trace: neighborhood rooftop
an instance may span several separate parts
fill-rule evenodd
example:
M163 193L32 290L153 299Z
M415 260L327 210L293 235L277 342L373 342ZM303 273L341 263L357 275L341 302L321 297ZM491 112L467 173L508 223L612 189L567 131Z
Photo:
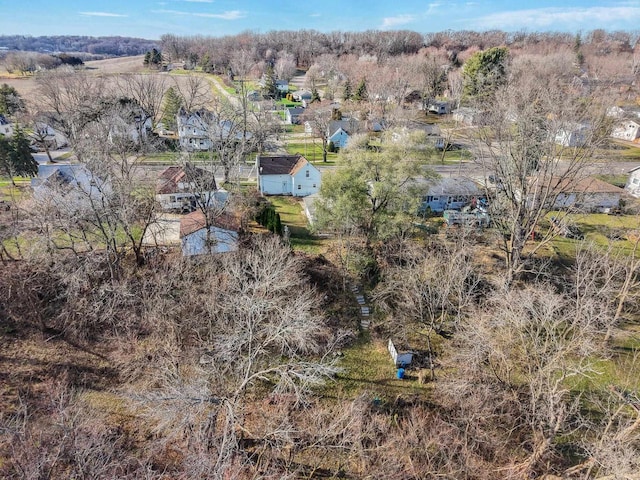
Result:
M308 162L304 156L299 154L292 155L270 156L258 156L258 166L261 175L275 175L294 174Z

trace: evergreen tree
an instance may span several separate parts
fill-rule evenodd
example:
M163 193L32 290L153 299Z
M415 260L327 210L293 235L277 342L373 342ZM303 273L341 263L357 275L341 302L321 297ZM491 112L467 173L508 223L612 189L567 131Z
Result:
M25 134L23 129L17 126L12 137L8 139L0 136L0 170L3 175L11 179L12 183L14 183L13 177L18 176L27 176L32 177L38 174L38 165L31 154L29 140Z
M265 83L263 89L263 93L265 97L273 98L277 96L277 91L275 73L273 68L270 64L266 69L265 76Z
M16 88L5 83L0 86L0 114L5 115L12 115L15 113L24 109L24 103Z
M169 87L166 92L164 98L164 110L162 118L162 122L166 129L174 131L177 127L176 117L182 104L182 99L180 95L174 87Z
M318 102L322 101L321 100L319 93L316 87L314 86L312 89L311 94L312 96L311 101L312 103L317 101Z
M359 84L358 85L355 93L353 96L354 99L359 102L365 101L368 99L368 95L366 82L366 78L363 77Z
M343 93L343 100L347 101L352 99L353 95L352 87L351 82L349 78L347 78L345 82Z
M464 65L462 73L464 84L464 95L468 98L485 98L490 96L499 86L503 84L506 78L506 64L508 56L508 49L505 47L495 47L473 54Z
M283 232L283 227L281 221L281 219L279 213L276 213L275 217L274 232L275 233L281 236Z
M162 57L161 52L154 48L150 51L147 51L144 59L143 64L148 67L159 68L162 64Z

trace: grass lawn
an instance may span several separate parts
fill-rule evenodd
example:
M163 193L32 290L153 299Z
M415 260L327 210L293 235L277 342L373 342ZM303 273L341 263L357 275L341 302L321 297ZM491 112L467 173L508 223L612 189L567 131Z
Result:
M601 160L615 162L619 161L626 162L640 162L640 147L630 145L626 142L621 142L614 140L610 140L604 147L597 150L594 154L595 157Z
M0 179L0 200L4 201L19 200L23 199L31 193L30 184L31 186L31 178L25 177L14 177L15 187L10 180L5 178Z
M338 153L327 153L327 163L322 162L323 155L322 152L322 146L320 142L315 142L307 141L306 143L297 138L294 141L286 143L285 147L288 153L293 154L298 153L304 155L307 160L314 164L319 163L326 165L334 165L338 157Z
M585 240L605 248L611 244L622 251L631 254L633 250L633 233L640 229L640 218L634 215L583 214L568 214L566 218L566 223L576 225L583 235ZM571 262L575 258L576 248L580 241L559 236L552 240L552 248L560 260ZM554 216L554 211L547 216Z
M286 108L290 108L297 107L302 105L302 102L290 101L285 98L281 98L277 103L284 106Z
M329 396L353 398L367 391L374 398L379 398L383 400L393 400L399 395L426 395L432 388L427 384L419 383L415 371L407 370L407 375L404 380L397 380L396 375L396 369L390 356L385 342L375 340L371 340L368 333L364 333L355 343L342 351L343 355L340 360L338 365L345 370L337 376L335 383L328 386L324 392L324 396Z
M270 203L274 206L279 214L283 225L287 225L290 231L290 240L291 244L294 249L316 254L325 252L327 248L325 242L311 234L308 228L306 216L304 214L301 200L294 197L284 196L269 197Z
M212 75L208 74L207 76L214 78L217 80L227 93L234 95L236 94L236 88L231 86L227 85L222 77L217 75ZM216 90L215 87L214 90Z
M629 176L626 174L618 174L616 175L612 174L610 175L606 174L601 175L596 175L595 177L603 181L621 188L625 187L627 180Z

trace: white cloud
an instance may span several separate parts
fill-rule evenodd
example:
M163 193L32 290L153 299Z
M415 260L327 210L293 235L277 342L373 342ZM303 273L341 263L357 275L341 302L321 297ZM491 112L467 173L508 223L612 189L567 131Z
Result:
M391 17L385 17L381 26L382 29L388 28L392 28L400 25L404 25L412 22L417 18L413 15L407 14L404 14Z
M173 10L169 10L163 9L161 10L152 10L152 13L168 14L173 15L192 15L190 14L192 13L188 12Z
M586 25L591 27L594 23L598 25L606 25L613 23L640 21L640 7L618 6L613 7L569 8L561 8L555 7L514 11L498 12L482 17L466 20L476 28L517 28L524 27L532 29L554 27L559 25L572 26Z
M226 20L236 20L247 16L237 9L232 11L228 11L221 14L201 13L193 13L194 16L210 18L216 18Z
M319 13L313 13L308 16L313 17L315 18L318 17L321 17L321 14Z
M85 16L107 17L126 17L129 15L120 14L105 12L78 12L80 15Z

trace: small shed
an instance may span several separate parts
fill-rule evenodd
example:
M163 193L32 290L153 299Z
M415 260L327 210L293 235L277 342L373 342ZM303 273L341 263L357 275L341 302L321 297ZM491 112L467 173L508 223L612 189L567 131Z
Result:
M398 352L392 340L389 338L388 345L388 350L396 367L407 366L412 363L413 356L413 352Z

